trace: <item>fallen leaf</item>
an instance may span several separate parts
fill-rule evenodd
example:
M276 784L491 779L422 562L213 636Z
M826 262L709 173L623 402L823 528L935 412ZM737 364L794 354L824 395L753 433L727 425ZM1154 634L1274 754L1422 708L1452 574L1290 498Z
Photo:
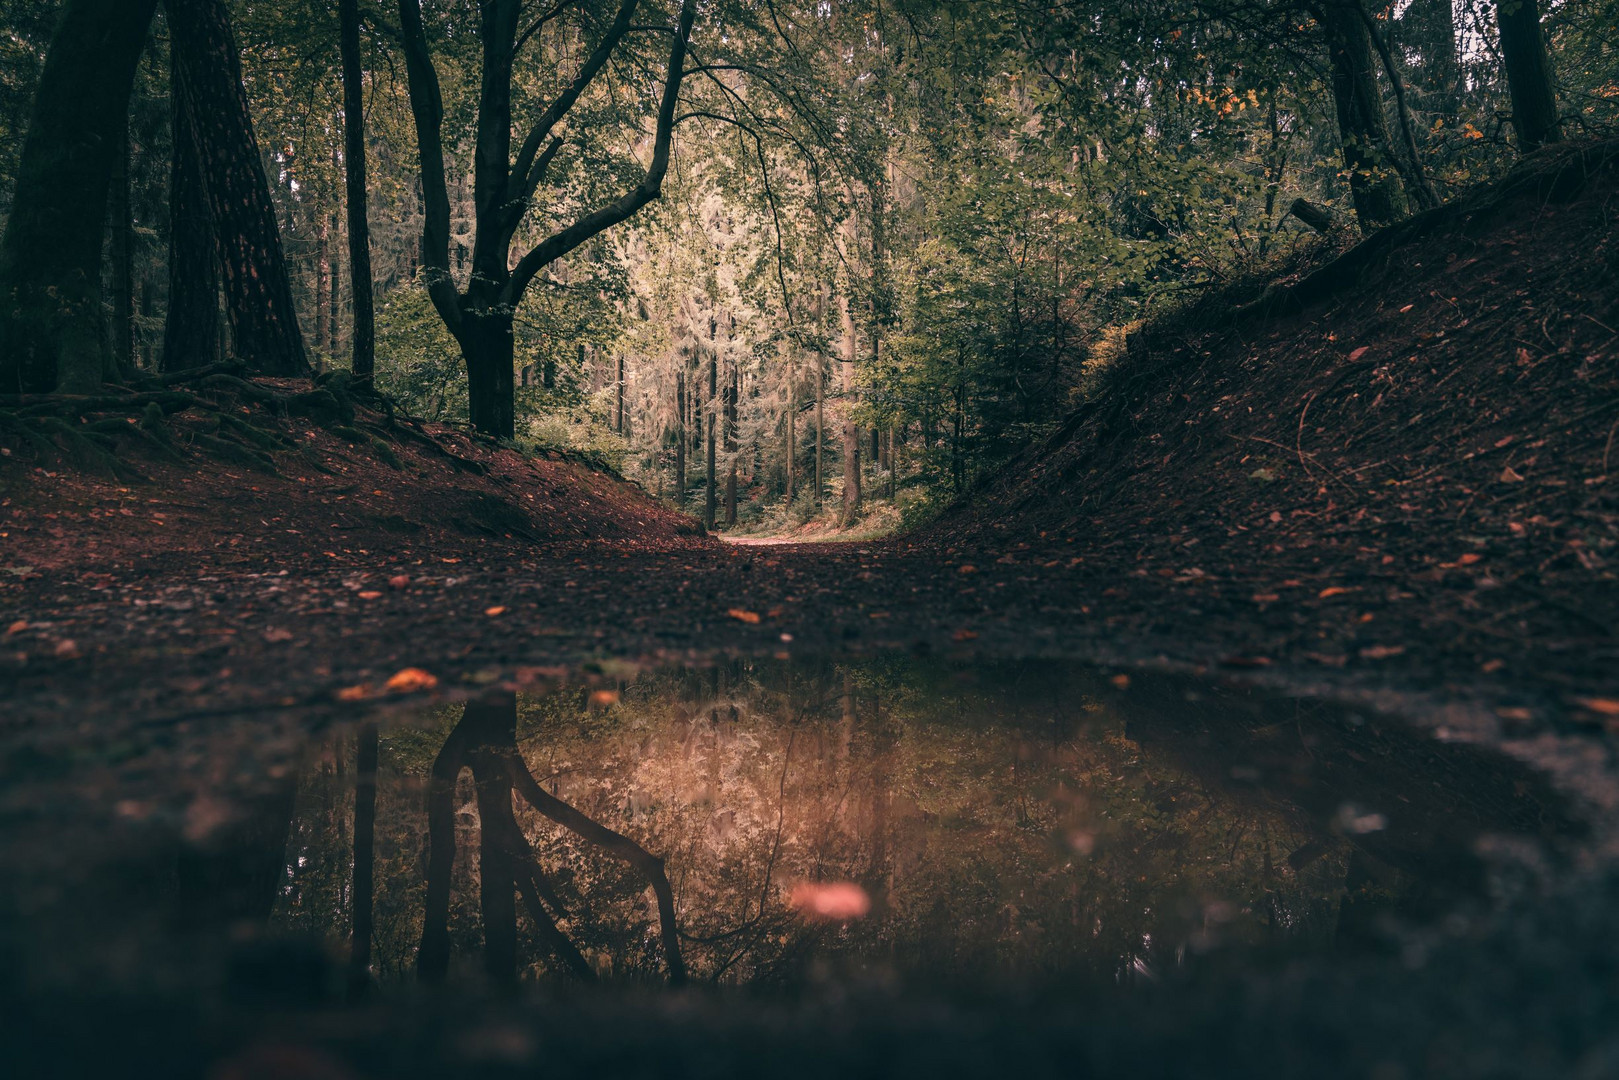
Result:
M1500 707L1495 710L1495 714L1502 719L1517 722L1527 722L1533 719L1533 714L1530 709L1523 707Z
M1524 477L1509 466L1504 469L1499 477L1500 482L1507 483L1516 483L1524 481Z
M862 887L852 882L800 882L792 888L789 904L802 915L813 919L844 922L863 917L869 913L871 905L870 897Z
M380 598L383 594L379 591L371 590L362 591L357 594L359 598L366 600L372 600Z
M1573 701L1578 706L1608 717L1619 717L1619 699L1603 698L1577 698Z
M1318 595L1318 599L1323 599L1346 594L1354 590L1347 587L1333 586L1322 590Z
M1379 660L1404 654L1406 650L1405 646L1374 645L1363 648L1358 652L1361 658L1369 660Z
M390 691L405 693L418 692L436 687L439 681L437 677L420 668L408 667L397 672L385 683L385 688Z
M953 635L953 640L959 642L975 640L979 637L978 632L968 629L958 629Z
M506 611L506 607L502 606L491 606L485 610L484 615L491 617L498 617Z
M268 628L263 635L265 641L271 643L277 643L289 641L293 639L295 635L290 631L280 628Z
M395 589L402 589L408 586L411 580L409 576L401 574L391 577L388 582L390 586Z
M976 566L968 564L966 564L959 567L957 572L960 574L970 574L978 572Z
M77 659L82 655L76 642L71 639L60 639L54 647L54 654L57 659Z
M1276 602L1280 599L1279 594L1273 593L1257 593L1252 596L1252 602L1263 604Z
M1399 313L1404 314L1409 312L1415 308L1415 304L1408 304L1399 309Z
M618 690L598 689L591 692L588 700L590 706L597 708L604 708L617 703L621 699Z
M368 695L370 690L369 684L361 684L339 689L336 693L337 699L341 701L356 701L365 699Z
M1472 565L1482 560L1483 556L1476 553L1467 553L1460 556L1456 562L1460 565Z
M1361 346L1350 353L1348 359L1351 363L1360 360L1369 350L1369 346Z
M19 620L10 624L7 631L8 636L17 634L29 628L26 620Z
M1506 661L1496 658L1487 661L1481 665L1481 671L1487 674L1490 674L1501 670L1506 667Z
M732 618L750 624L758 624L761 620L760 615L755 612L739 608L727 609L727 615Z
M1110 680L1113 686L1120 690L1126 690L1130 687L1131 681L1130 676L1126 674L1119 674L1114 676Z

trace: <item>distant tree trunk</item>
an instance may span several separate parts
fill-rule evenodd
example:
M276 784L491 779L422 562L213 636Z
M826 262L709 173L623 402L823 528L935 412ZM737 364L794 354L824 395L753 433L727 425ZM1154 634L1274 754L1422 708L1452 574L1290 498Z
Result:
M352 928L349 967L350 996L359 996L369 984L373 929L374 848L379 740L378 726L368 722L360 728L357 742L352 887Z
M796 389L790 376L787 386L787 404L785 418L785 457L784 486L785 502L790 506L795 499L797 449L796 444L797 417L796 412Z
M1550 64L1541 27L1538 0L1497 0L1496 9L1503 63L1509 85L1513 112L1512 121L1521 152L1527 153L1561 137Z
M316 235L315 288L315 323L314 334L315 348L319 351L325 351L330 334L330 318L334 300L331 276L332 267L329 248L330 232L327 215L320 212Z
M823 358L817 353L815 376L815 427L816 431L814 471L815 500L818 510L824 503L823 459L824 455L824 367Z
M737 497L738 467L737 456L739 449L738 435L739 371L733 364L724 394L725 422L725 450L729 459L725 499L725 521L728 527L737 523Z
M1439 205L1439 200L1427 178L1422 165L1421 152L1416 139L1415 122L1411 114L1404 80L1383 32L1376 20L1367 9L1363 0L1354 0L1370 40L1377 49L1385 75L1389 81L1395 99L1397 118L1406 155L1393 154L1393 158L1399 170L1407 197L1421 209L1430 209Z
M335 359L340 353L341 329L342 325L341 314L342 307L341 288L343 278L341 257L329 254L328 327L328 339L319 346L325 350L328 356ZM333 213L330 234L334 245L341 233L341 226L336 214Z
M1451 0L1417 0L1408 11L1404 21L1410 22L1415 14L1418 25L1418 46L1422 55L1422 82L1431 100L1431 110L1440 114L1448 120L1454 116L1463 87L1454 14Z
M616 357L616 412L615 429L622 437L625 433L625 425L626 367L624 354L620 351Z
M718 385L717 381L718 353L711 348L709 354L707 398L704 406L708 413L706 452L706 471L704 525L710 531L715 527L717 506L716 473L716 431L719 421L717 402Z
M112 293L111 365L105 374L110 380L125 381L136 371L134 281L133 264L134 226L132 214L130 166L130 132L126 114L118 151L115 157L109 213L111 220L110 258L111 264L110 284Z
M1391 149L1369 37L1356 0L1329 0L1320 9L1327 40L1331 71L1331 83L1340 134L1342 153L1358 221L1364 231L1371 231L1406 216L1407 202Z
M220 351L219 286L215 232L207 197L201 153L189 115L193 107L183 83L174 79L171 94L173 149L170 177L170 240L168 270L169 292L162 360L163 371L176 372L212 364Z
M847 527L857 519L861 508L860 433L854 415L855 366L857 345L853 320L847 296L841 298L844 358L842 366L842 387L845 399L842 431L843 453L843 477L844 485L840 523Z
M687 483L686 454L687 446L687 428L686 424L687 408L686 375L684 369L676 372L676 453L675 476L675 501L677 506L684 506Z
M99 387L106 364L101 293L101 271L110 179L126 121L135 71L157 0L66 0L42 70L18 166L10 213L0 243L0 393L65 391L88 392Z
M267 374L292 377L307 374L310 366L298 326L292 290L268 184L253 129L239 59L231 31L225 0L167 0L170 32L175 42L175 78L184 83L192 108L192 126L206 166L206 187L214 221L235 353L251 369Z
M891 501L896 498L897 490L897 463L895 445L895 428L890 424L887 433L886 461L887 471L887 496Z

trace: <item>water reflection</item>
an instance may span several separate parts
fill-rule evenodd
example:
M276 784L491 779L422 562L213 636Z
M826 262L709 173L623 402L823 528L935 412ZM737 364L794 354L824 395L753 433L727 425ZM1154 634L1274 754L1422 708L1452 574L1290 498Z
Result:
M418 980L628 980L789 986L845 978L960 989L1157 979L1171 972L1307 950L1380 948L1394 923L1433 918L1481 891L1486 876L1474 842L1490 832L1553 836L1572 829L1542 782L1502 759L1344 713L1262 700L1168 680L1129 685L1086 670L1036 664L964 671L904 659L849 664L743 663L571 687L543 696L501 694L406 725L334 736L301 773L271 925L347 948L353 989Z

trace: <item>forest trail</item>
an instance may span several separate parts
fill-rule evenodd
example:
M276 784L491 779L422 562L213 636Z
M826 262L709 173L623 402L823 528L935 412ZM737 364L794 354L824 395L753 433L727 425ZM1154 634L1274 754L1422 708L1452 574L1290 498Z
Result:
M713 539L631 487L572 463L529 459L440 428L440 449L402 440L409 484L370 448L310 427L300 433L327 473L289 455L276 476L156 465L144 486L34 470L7 490L6 631L0 679L14 722L67 712L149 719L236 708L332 707L398 696L387 681L408 668L429 673L412 691L459 694L606 657L643 665L724 655L827 654L895 649L955 656L1067 656L1241 676L1317 692L1394 701L1418 693L1511 732L1606 723L1619 708L1619 664L1614 651L1619 518L1609 472L1618 391L1613 231L1594 229L1615 199L1614 154L1579 153L1580 180L1529 188L1390 253L1363 281L1298 314L1211 331L1170 323L1147 336L1102 398L970 504L924 531L884 540L808 544L764 538Z

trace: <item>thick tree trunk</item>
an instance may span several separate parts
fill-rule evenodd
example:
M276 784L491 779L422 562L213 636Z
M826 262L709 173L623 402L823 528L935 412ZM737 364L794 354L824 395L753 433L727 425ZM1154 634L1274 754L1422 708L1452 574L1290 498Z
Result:
M1547 143L1558 141L1560 137L1558 115L1553 89L1551 68L1540 23L1538 0L1497 0L1496 10L1504 68L1508 79L1513 112L1512 121L1521 152L1527 153Z
M157 0L70 0L65 4L42 71L19 163L11 209L0 244L0 393L68 391L87 392L99 387L106 362L101 301L101 266L110 180L127 117L135 71Z
M474 777L480 824L479 888L484 939L485 972L492 984L499 986L515 983L517 974L516 884L518 852L511 849L521 830L514 828L511 773L504 753L515 753L515 695L502 695L495 701L468 704L461 725L468 733L467 761Z
M343 278L342 267L342 259L329 253L328 261L329 275L328 304L328 338L320 346L330 358L336 358L340 353L341 329L341 286ZM336 244L341 231L341 226L336 214L333 213L330 234L333 238L332 243Z
M510 312L468 304L459 343L468 373L470 419L474 430L510 439L515 434L515 403L513 317Z
M184 84L191 105L192 127L205 163L207 193L214 221L235 354L252 369L277 376L307 375L309 363L298 326L291 285L267 180L253 129L240 64L224 0L167 0L170 30L175 43L175 78Z
M1382 107L1372 46L1356 0L1328 0L1321 9L1331 66L1331 80L1343 156L1358 221L1364 231L1372 231L1405 216L1408 209L1405 193L1399 176Z
M212 363L220 352L219 286L215 232L208 204L202 160L190 119L191 104L183 82L173 81L171 103L173 154L170 175L170 241L168 271L169 292L162 360L164 372L186 371Z

